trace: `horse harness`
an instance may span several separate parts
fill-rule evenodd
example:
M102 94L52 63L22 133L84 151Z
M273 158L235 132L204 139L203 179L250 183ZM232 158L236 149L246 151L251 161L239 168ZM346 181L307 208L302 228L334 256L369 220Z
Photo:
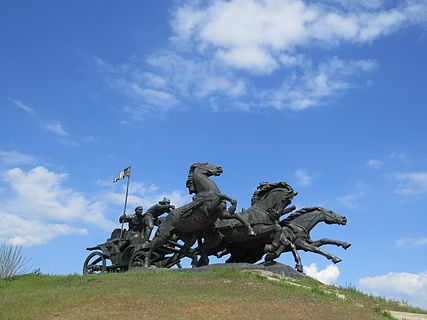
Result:
M214 197L220 198L220 194L216 193L211 192L213 193L209 193L206 195L198 195L194 196L192 202L185 206L180 210L181 212L181 217L186 217L190 215L194 209L198 208L199 207L204 203L206 202L214 199Z

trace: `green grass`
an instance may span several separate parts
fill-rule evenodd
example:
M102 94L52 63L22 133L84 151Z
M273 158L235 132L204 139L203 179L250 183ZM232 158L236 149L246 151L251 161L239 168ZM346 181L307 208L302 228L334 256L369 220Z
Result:
M427 314L427 310L416 307L411 306L404 302L391 299L387 299L385 298L372 295L368 295L358 290L353 286L345 288L340 288L341 292L351 299L357 301L362 304L376 308L383 309L381 310L387 309L404 312L418 313L423 314Z
M118 274L52 276L42 275L27 275L0 280L0 320L65 319L189 319L271 319L299 319L303 320L338 319L393 319L385 309L400 311L421 312L418 308L403 307L396 302L386 300L365 295L352 288L340 288L324 285L314 280L291 281L309 288L295 286L286 281L271 281L257 274L227 269L215 269L200 273L164 272L137 272ZM325 290L345 294L347 299L340 299L334 294L325 293Z

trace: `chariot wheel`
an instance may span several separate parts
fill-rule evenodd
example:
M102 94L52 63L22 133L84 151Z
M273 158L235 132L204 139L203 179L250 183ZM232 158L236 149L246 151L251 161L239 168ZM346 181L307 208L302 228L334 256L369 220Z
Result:
M135 251L137 252L133 253L129 261L128 269L130 270L136 268L140 267L144 267L145 262L146 258L146 253L143 251Z
M92 252L86 259L83 266L83 274L96 274L107 271L106 261L106 258L102 252Z

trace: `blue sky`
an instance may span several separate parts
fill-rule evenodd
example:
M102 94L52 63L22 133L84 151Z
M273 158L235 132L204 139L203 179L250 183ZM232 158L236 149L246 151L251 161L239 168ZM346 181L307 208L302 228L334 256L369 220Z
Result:
M325 281L344 285L350 283L365 291L396 298L427 308L427 233L426 229L427 183L426 77L427 71L427 4L426 0L372 1L233 0L209 2L190 1L186 2L127 1L126 5L111 1L43 1L39 2L5 1L0 5L0 106L3 122L0 129L0 241L24 246L24 252L42 272L56 274L79 273L87 253L85 248L105 241L121 214L125 183L111 183L117 173L131 163L133 167L128 211L139 205L147 207L167 195L178 206L189 201L185 184L188 168L194 162L209 162L223 167L224 173L215 179L221 191L239 200L239 209L248 207L252 193L260 181L287 181L299 194L293 201L299 207L320 205L348 217L347 227L320 225L312 231L312 239L327 237L351 242L353 246L347 251L332 246L326 249L344 259L334 267L324 257L301 253L307 271ZM279 261L293 265L291 254L284 254Z

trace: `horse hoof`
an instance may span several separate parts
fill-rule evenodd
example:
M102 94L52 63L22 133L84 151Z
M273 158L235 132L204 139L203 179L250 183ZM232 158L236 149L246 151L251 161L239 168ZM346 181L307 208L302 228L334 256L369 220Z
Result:
M273 254L275 258L277 258L281 255L282 251L278 250L275 251L271 254Z
M256 235L256 234L253 230L249 230L248 235L252 237L255 237Z
M296 270L299 272L303 273L303 266L301 265L296 265Z
M345 245L344 243L342 247L346 250L351 246L351 243L345 243Z
M334 264L338 263L342 261L342 259L338 258L333 258L332 261Z
M266 244L264 248L264 252L269 253L273 252L275 248L274 247L274 246L270 244Z
M275 258L273 254L267 254L265 258L265 262L272 262Z

